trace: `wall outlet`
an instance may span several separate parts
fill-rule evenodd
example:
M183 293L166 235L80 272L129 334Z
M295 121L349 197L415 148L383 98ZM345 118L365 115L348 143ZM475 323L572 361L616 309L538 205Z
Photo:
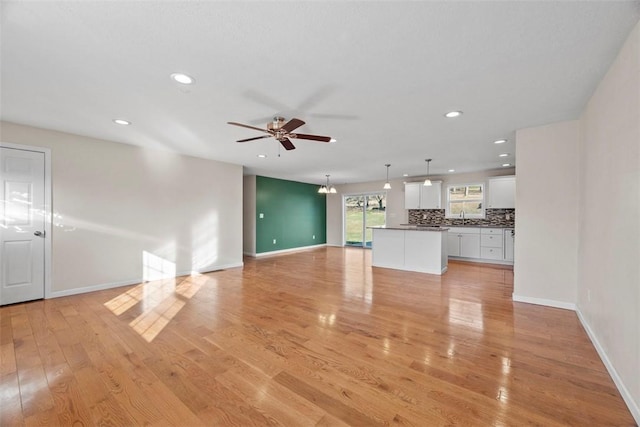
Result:
M314 235L313 234L312 239L314 239L315 241L316 236Z
M276 239L273 239L273 243L275 246L276 242Z
M259 213L259 217L260 219L264 218L264 214L263 213Z

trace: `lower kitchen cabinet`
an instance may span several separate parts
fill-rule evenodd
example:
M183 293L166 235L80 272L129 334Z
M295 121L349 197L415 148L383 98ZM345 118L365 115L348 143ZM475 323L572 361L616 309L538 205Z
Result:
M452 257L466 258L479 261L484 261L504 263L508 264L513 262L513 238L509 241L512 229L493 228L455 227L450 227L448 237L448 255Z
M473 258L480 258L480 230L475 228L460 228L450 227L449 232L448 241L449 245L448 252L449 256L453 256Z
M503 230L498 228L483 228L481 231L481 246L480 250L481 254L480 257L484 259L497 260L503 260L504 256L503 245L504 236L503 235Z

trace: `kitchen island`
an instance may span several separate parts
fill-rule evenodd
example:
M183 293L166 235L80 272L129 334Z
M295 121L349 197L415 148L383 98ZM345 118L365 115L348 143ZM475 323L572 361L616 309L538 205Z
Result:
M373 233L372 250L372 266L402 270L420 272L440 275L446 272L448 263L448 228L440 227L405 226L388 226L386 227L370 227Z

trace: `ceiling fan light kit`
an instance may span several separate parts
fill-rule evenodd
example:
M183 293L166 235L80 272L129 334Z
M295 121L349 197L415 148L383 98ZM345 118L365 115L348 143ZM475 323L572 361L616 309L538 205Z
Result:
M334 139L328 136L313 135L297 133L293 133L293 131L306 123L302 120L294 118L285 123L284 117L275 116L272 122L268 123L266 129L264 129L236 122L226 122L229 124L236 126L244 127L266 133L267 135L238 140L239 143L252 141L272 137L279 141L286 150L292 150L296 148L291 141L291 139L302 139L328 143Z

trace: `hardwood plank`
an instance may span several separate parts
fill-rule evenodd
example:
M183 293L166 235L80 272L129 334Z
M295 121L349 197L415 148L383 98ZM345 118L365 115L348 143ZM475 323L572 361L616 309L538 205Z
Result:
M20 390L17 372L13 372L0 377L0 426L16 426L23 425L24 421L22 411L22 407L20 397Z
M353 248L323 248L315 250L257 259L246 257L244 267L29 303L0 307L0 425L9 425L293 425L388 425L407 426L444 425L636 425L574 312L513 302L513 270L503 266L451 262L445 276L371 268L370 251Z

